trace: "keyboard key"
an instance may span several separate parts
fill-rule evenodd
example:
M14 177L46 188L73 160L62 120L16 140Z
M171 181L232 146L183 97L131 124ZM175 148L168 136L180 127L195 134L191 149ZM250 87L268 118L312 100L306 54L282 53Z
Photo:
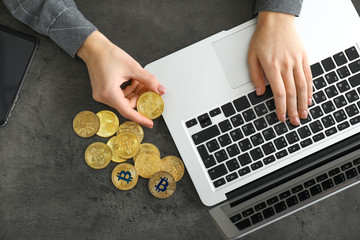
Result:
M327 70L327 72L335 68L336 67L334 62L330 56L329 58L327 58L321 61L322 64L326 72Z
M256 95L256 91L252 92L253 93L248 94L248 97L250 101L253 105L255 105L268 99L272 97L273 96L270 85L267 85L266 88L265 93L263 95L259 96Z
M251 169L254 171L262 167L263 165L264 164L260 161L258 161L250 165Z
M251 217L251 221L253 225L254 225L262 221L263 221L263 217L262 217L261 213L257 213L252 216Z
M350 125L348 122L344 122L340 124L337 126L337 127L339 131L341 131L351 126Z
M313 122L309 125L311 129L314 134L322 130L323 130L323 128L319 120L315 120L317 121Z
M274 99L269 99L271 100L266 101L266 106L268 107L269 111L273 111L277 108L276 107Z
M270 142L265 144L262 146L263 152L264 150L265 155L268 155L274 152L275 152L276 149L275 148L273 144L271 143L273 142Z
M320 63L316 63L310 66L313 78L314 78L324 73L324 71L321 66Z
M329 99L330 98L331 98L339 94L338 93L338 92L335 86L331 86L327 88L326 87L325 92Z
M265 116L266 119L269 125L271 125L275 123L279 122L279 121L275 112L273 112Z
M233 101L233 103L235 107L238 112L242 111L250 107L250 104L247 98L245 97L247 96L243 96Z
M318 78L313 80L313 83L318 90L326 86L327 84L325 81L324 76L323 78L322 76Z
M321 182L328 178L328 176L325 172L324 174L322 174L316 177L316 181L319 182Z
M244 122L240 114L239 114L232 116L230 119L234 127L236 127L242 125Z
M260 133L259 133L252 135L250 138L253 145L253 146L257 146L263 143L264 143L264 141Z
M279 150L287 146L287 145L286 141L284 137L281 137L276 139L275 138L274 142L277 149Z
M349 60L351 61L359 57L359 55L355 47L353 47L355 46L351 47L345 50L345 52Z
M300 126L297 126L293 125L290 121L290 119L287 119L286 122L286 124L289 130L292 130L298 127Z
M230 132L230 135L233 141L235 142L243 138L243 134L241 132L240 128L238 128Z
M197 124L197 120L195 118L193 119L192 119L186 122L187 129L188 128L189 128L196 125Z
M326 114L331 112L335 110L335 107L331 100L329 101L328 101L322 104L321 106L323 110L325 113Z
M342 108L341 110L334 112L333 115L335 119L338 123L343 121L346 120L347 117L344 110Z
M220 108L216 108L214 109L209 112L209 113L211 117L217 116L217 115L221 114L221 112Z
M316 185L310 188L310 192L312 196L314 196L322 192L322 190L319 184Z
M205 146L206 145L199 145L197 148L198 151L202 159L208 157L209 155L209 154Z
M202 128L204 128L211 125L212 123L212 122L208 114L206 113L198 117L198 120Z
M357 74L353 76L348 79L350 83L351 86L355 88L356 86L360 85L360 73Z
M245 168L240 169L238 172L240 176L243 176L249 173L250 173L250 168L249 167L245 167Z
M353 104L345 108L345 110L348 116L351 117L359 114L359 110L357 108L355 104Z
M242 219L241 214L237 214L231 217L230 216L230 220L234 223Z
M321 119L322 122L325 128L327 128L331 126L335 125L335 121L331 115L328 115L322 118Z
M238 157L239 163L240 161L241 166L245 166L251 163L252 161L248 153L246 153L241 155Z
M246 121L248 122L256 118L256 116L253 110L251 109L249 109L247 110L242 113L245 120Z
M241 231L251 226L251 223L249 219L248 218L244 220L243 220L236 224L235 224L237 228Z
M254 121L254 124L257 130L259 131L267 127L267 125L265 119L262 117Z
M339 80L338 76L337 75L334 71L331 72L325 75L325 78L329 85L330 84L331 84Z
M284 149L284 150L277 152L275 155L277 159L280 159L288 155L287 151Z
M338 67L339 66L340 66L348 62L347 61L347 60L343 52L338 52L340 53L335 54L333 57Z
M255 211L259 211L265 208L266 206L265 202L262 202L254 206Z
M331 177L339 173L340 173L340 169L339 168L335 168L335 169L330 170L328 173L330 177Z
M264 103L262 103L254 107L255 113L256 111L257 116L259 116L259 117L267 113L268 112Z
M298 185L294 187L291 189L291 191L294 195L295 194L303 190L303 186L302 185Z
M231 172L239 168L240 168L240 166L236 158L230 160L229 159L226 163L227 166L230 172Z
M220 134L220 132L217 126L215 125L214 125L191 136L194 142L196 146L197 145L208 140L209 140L214 137Z
M335 185L337 185L345 181L346 181L345 175L342 173L338 175L333 178L334 180Z
M224 164L220 164L222 165L219 165L215 167L208 170L208 173L212 181L213 180L214 180L228 173L228 172Z
M291 194L289 190L288 190L280 194L279 195L280 199L284 199L290 196Z
M346 93L345 95L349 103L351 103L355 101L359 100L359 95L355 92L357 91L353 90L351 91Z
M350 120L351 125L354 125L360 122L360 116L357 116L351 119Z
M325 131L326 136L330 136L336 133L337 131L338 130L334 127L332 128L331 128Z
M356 73L356 72L360 71L360 60L357 60L349 64L349 67L352 73Z
M255 129L252 123L249 123L243 126L242 127L243 133L244 131L245 136L248 136L254 133L255 133L256 130Z
M221 136L218 138L219 144L220 142L221 147L224 147L232 143L232 142L228 134L225 134Z
M311 121L312 120L309 114L306 119L301 119L300 117L300 123L303 125Z
M333 179L330 179L323 181L321 184L324 191L334 186L334 184L332 180Z
M206 168L212 167L212 166L216 165L216 162L213 156L211 155L208 156L204 158L202 158L204 164Z
M350 88L350 87L347 81L345 80L344 80L340 82L336 84L336 85L341 93L349 90Z
M286 135L286 139L288 140L289 144L292 144L300 140L297 133L295 132L297 131L293 131L287 134Z
M304 183L305 188L306 187L307 188L315 184L316 183L314 179L311 179L307 181Z
M238 176L236 172L233 173L226 176L227 183L228 182L230 182L238 178Z
M228 117L234 114L235 114L235 110L232 104L233 103L228 103L222 106L221 107L222 110L226 118L227 117Z
M267 128L269 129L264 130L262 133L266 141L268 141L276 137L274 130L271 128Z
M348 77L350 74L350 72L348 68L346 67L348 66L344 66L338 69L337 70L338 75L340 78L341 79Z
M344 97L345 96L340 95L342 96L339 96L335 98L333 99L335 100L333 100L335 104L337 107L338 108L340 108L346 105L347 105L347 103Z
M308 126L303 126L305 127L300 127L302 128L298 129L298 132L301 138L303 139L311 135L310 128L309 130Z
M327 99L323 91L322 90L317 92L316 91L313 95L313 100L314 98L315 102L319 104L319 103L323 102Z
M284 122L280 122L280 123L275 125L274 128L277 134L277 135L281 135L287 132L288 131L285 123Z
M219 179L213 182L215 188L219 187L225 184L226 182L224 178L220 178L222 179Z
M226 148L226 150L229 156L232 157L236 156L236 155L240 154L240 151L236 144L234 144Z
M320 107L321 106L317 106L315 107L310 109L310 113L311 113L313 119L316 119L324 115L323 114L323 113Z
M226 120L223 121L219 123L219 126L220 128L223 133L228 131L232 129L232 127L230 121L226 119Z
M349 179L350 179L358 175L356 169L354 168L351 169L345 172L345 174L348 180Z
M273 208L271 207L268 208L262 211L263 214L265 219L272 217L274 214L275 216L275 212Z
M223 149L219 151L214 154L215 157L218 163L220 163L226 160L227 158L228 160L228 157L225 151L225 149L224 151Z
M301 142L300 143L301 147L304 148L312 144L313 143L311 139L312 138L309 138Z
M267 203L269 206L279 201L278 197L276 196L273 197L267 200Z
M360 163L360 158L358 158L354 160L353 163L355 165L359 165Z
M286 199L286 204L287 202L288 207L291 207L297 204L298 202L298 200L296 196L291 196L293 197L290 197Z
M300 150L300 148L299 144L297 144L290 146L288 149L288 150L290 154L295 152L299 150Z
M275 161L275 157L273 156L269 156L265 158L264 157L263 162L265 165L270 164L270 163Z
M219 149L220 147L216 139L214 139L206 143L206 146L210 153L214 151Z
M349 169L353 166L351 162L347 162L349 163L344 164L340 167L342 171L345 171Z
M251 158L252 156L253 161L255 161L263 157L263 154L260 148L257 148L250 151Z
M245 151L252 148L251 144L249 140L250 139L245 139L241 141L238 143L238 144L241 150L242 151L244 152Z
M314 136L313 137L314 142L317 142L325 138L325 136L321 131L320 133Z
M303 201L309 198L310 198L310 194L308 190L306 190L298 194L298 197L300 201Z

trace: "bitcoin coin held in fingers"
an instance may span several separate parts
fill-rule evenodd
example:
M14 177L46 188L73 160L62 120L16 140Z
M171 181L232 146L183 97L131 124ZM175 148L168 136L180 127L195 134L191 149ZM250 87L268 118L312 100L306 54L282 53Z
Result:
M126 163L123 163L119 164L113 169L112 174L112 181L115 186L116 187L121 190L129 190L131 189L137 184L138 180L138 174L134 166L130 164Z
M101 111L96 114L98 117L100 121L100 127L97 133L96 134L101 137L109 137L115 134L118 129L119 125L119 120L115 113L112 112L107 110L102 110L104 111Z
M137 104L137 109L139 113L146 117L150 119L154 119L160 116L162 113L164 109L164 102L161 96L158 94L154 92L145 92L145 93L141 95L138 99Z
M144 153L140 153L136 159L135 163L135 167L139 175L144 178L149 178L157 172L161 171L161 161L160 157L153 153L148 154Z
M100 125L100 123L99 119L96 114L90 111L82 111L76 115L73 121L73 128L76 134L81 137L86 138L88 138L95 135L99 129Z
M141 153L152 153L156 154L160 159L160 152L158 148L154 145L150 143L142 143L141 145L140 143L140 148L139 153L135 156L133 160L134 160L135 163L137 156Z
M169 172L174 178L177 183L182 177L183 177L185 169L184 165L181 159L175 156L168 156L162 159L162 166L161 170L167 172Z
M176 186L176 182L172 175L170 173L164 172L159 172L155 174L149 179L149 184L148 186L151 193L153 195L158 198L164 199L169 197L175 192Z
M113 142L113 147L115 154L116 154L121 158L128 159L134 157L138 152L140 147L140 143L138 138L137 137L137 136L132 133L126 132L125 132L116 136Z
M95 142L88 146L85 152L85 160L86 162L91 168L96 169L102 169L106 167L110 162L112 157L112 152L109 146L104 143L100 142Z
M132 121L128 121L123 123L119 126L117 133L117 135L124 132L129 132L135 134L138 138L141 144L144 136L144 132L141 126L138 124Z
M110 148L112 151L112 158L111 160L118 163L124 162L128 159L121 158L118 156L117 155L114 151L113 148L113 142L115 138L115 136L111 138L110 138L107 143L107 144Z

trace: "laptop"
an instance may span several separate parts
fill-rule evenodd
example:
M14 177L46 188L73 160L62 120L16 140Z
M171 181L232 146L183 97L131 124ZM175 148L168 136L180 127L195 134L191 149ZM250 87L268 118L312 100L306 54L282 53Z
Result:
M359 47L360 33L360 20L351 0L313 0L304 2L300 17L296 19L297 28L307 50L313 76L313 104L309 108L309 117L296 127L290 124L288 120L284 123L277 120L272 92L269 86L263 96L257 98L249 73L247 61L247 53L250 39L256 27L256 18L232 29L220 32L201 41L149 64L145 68L156 76L168 90L163 97L166 104L163 116L202 202L208 206L214 206L208 211L226 238L233 239L243 236L359 182L360 170L360 51Z

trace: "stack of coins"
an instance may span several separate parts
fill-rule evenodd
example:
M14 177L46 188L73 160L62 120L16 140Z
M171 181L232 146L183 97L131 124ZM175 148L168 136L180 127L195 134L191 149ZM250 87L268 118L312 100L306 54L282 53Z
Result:
M135 122L129 121L119 124L119 120L115 113L105 110L95 114L90 111L84 111L77 114L73 121L73 128L76 134L84 138L88 138L95 135L109 139L106 144L101 142L96 142L89 145L85 152L85 161L92 169L102 169L108 166L111 161L119 163L112 171L111 178L114 186L121 190L129 190L136 186L139 176L149 180L148 187L151 194L158 198L169 198L175 191L177 182L181 179L184 174L185 168L181 159L174 156L168 156L161 159L160 151L153 143L142 143L144 136L144 132L141 126ZM146 92L139 97L137 104L137 109L139 113L151 119L155 119L162 114L164 107L164 103L160 95L153 92ZM134 165L125 162L130 159L133 159Z

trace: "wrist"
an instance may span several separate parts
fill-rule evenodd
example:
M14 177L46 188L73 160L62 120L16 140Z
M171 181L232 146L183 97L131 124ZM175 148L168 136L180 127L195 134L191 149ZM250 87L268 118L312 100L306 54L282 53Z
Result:
M88 63L94 57L98 56L99 53L103 53L105 49L106 49L112 46L112 44L110 40L106 38L103 34L98 31L94 31L84 42L79 49L78 48L77 55L86 63Z
M271 25L275 26L279 24L279 23L283 24L284 23L294 23L295 17L294 15L285 13L277 12L266 11L262 11L258 13L258 25Z

